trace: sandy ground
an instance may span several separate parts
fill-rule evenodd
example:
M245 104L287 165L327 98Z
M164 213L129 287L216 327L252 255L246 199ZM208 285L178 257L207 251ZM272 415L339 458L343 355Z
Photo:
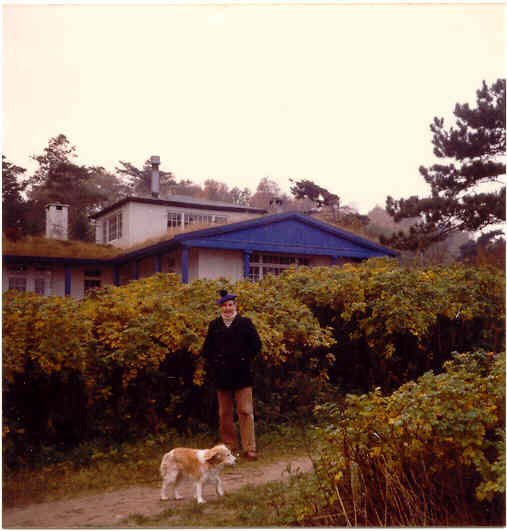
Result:
M10 508L3 511L3 528L68 528L121 526L121 521L133 514L149 516L158 514L168 508L180 505L192 498L193 490L191 483L185 482L180 490L185 497L183 501L170 500L163 502L159 500L159 483L148 486L131 487L101 494L90 495L57 501L30 505L22 508ZM223 471L222 476L225 493L232 491L249 484L254 485L286 479L290 473L298 471L305 472L311 470L312 464L308 457L296 457L273 463L263 463L261 459L252 465L244 466L240 463L233 467L228 467ZM211 501L217 497L211 484L204 487L204 498Z

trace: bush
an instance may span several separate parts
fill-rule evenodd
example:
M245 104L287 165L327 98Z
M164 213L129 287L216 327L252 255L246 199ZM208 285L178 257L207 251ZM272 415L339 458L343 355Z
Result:
M181 283L176 275L160 274L122 287L110 287L97 291L82 301L55 297L46 298L24 293L7 293L4 299L4 464L9 465L31 461L42 445L73 446L81 441L102 437L117 442L155 432L164 427L200 432L214 427L215 403L213 391L205 381L204 361L199 355L209 321L216 316L216 291L225 283L217 281L197 281L187 285ZM333 341L330 331L322 328L307 307L294 300L278 297L275 288L265 289L249 282L240 282L233 287L240 297L243 313L252 318L257 325L264 347L256 369L261 382L278 381L278 387L260 388L259 402L268 410L272 394L284 389L288 370L300 378L303 372L315 382L325 378L328 365L325 355ZM291 400L284 399L285 406L276 410L283 417L293 413ZM308 410L314 405L310 396Z
M385 393L431 369L439 371L453 350L464 351L481 347L496 352L504 347L504 278L500 271L459 266L408 270L393 260L377 259L360 264L337 267L291 269L279 277L269 276L258 283L200 280L183 285L176 274L160 274L122 286L96 290L83 300L10 292L5 294L3 304L3 335L4 465L34 461L45 444L59 451L101 437L116 443L168 429L186 430L194 433L216 429L216 399L205 377L206 370L200 351L209 321L218 314L215 304L218 289L225 286L239 295L240 311L254 320L263 342L263 350L256 363L256 402L258 423L271 424L294 419L311 419L314 404L334 398L342 390L364 392L380 385Z
M337 361L330 372L330 379L348 392L365 392L379 386L387 393L429 370L440 370L453 351L467 351L480 347L497 352L504 348L505 332L505 280L502 271L490 268L473 268L458 264L444 267L407 268L390 259L373 259L361 264L347 264L342 268L304 268L290 271L280 278L280 290L292 298L299 300L311 309L323 327L331 327L336 341L332 351Z
M319 440L324 442L317 470L327 496L327 508L322 510L333 517L334 525L352 524L362 526L503 525L505 482L505 356L479 351L471 354L455 355L452 361L445 363L445 372L437 375L428 372L416 381L405 384L390 396L383 396L378 389L366 395L348 395L343 405L332 403L317 408L323 428L317 429ZM306 514L305 518L311 521L315 514Z

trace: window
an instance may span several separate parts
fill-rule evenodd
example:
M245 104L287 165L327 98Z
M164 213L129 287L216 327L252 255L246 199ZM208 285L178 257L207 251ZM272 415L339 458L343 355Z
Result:
M123 213L119 212L106 220L106 232L105 230L106 238L106 243L110 241L118 239L122 237L122 214Z
M84 289L85 293L86 293L93 289L97 289L101 287L101 283L100 279L85 279L84 282Z
M101 274L101 270L85 270L84 273L85 278L84 279L84 289L85 295L89 291L93 289L97 289L101 287L101 280L100 278Z
M286 269L292 266L309 266L310 262L309 258L290 255L281 255L269 254L253 253L251 256L249 274L249 279L255 281L262 279L268 274L277 275L281 274Z
M46 283L44 278L35 278L34 285L34 292L39 295L45 295L46 291Z
M168 220L167 224L168 228L184 226L185 227L192 225L209 225L221 223L226 223L228 219L226 216L209 214L174 212L168 211Z
M25 292L27 289L27 281L26 277L9 277L9 289L12 290L16 290Z
M180 227L181 225L181 219L182 213L176 212L168 212L168 216L167 227L169 228L176 227Z

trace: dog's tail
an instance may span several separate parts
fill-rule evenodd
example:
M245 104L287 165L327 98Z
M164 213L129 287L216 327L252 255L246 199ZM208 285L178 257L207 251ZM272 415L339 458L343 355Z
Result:
M171 450L171 451L165 454L162 459L160 467L160 473L162 477L163 479L168 471L169 464L172 462L173 458L173 450Z

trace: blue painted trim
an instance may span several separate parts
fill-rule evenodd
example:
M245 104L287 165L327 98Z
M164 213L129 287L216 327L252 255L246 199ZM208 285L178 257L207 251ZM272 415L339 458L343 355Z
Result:
M113 282L115 286L119 286L120 285L119 272L119 267L118 265L114 265L113 268Z
M334 256L338 249L304 246L300 246L287 244L283 246L276 244L272 244L264 242L258 242L255 248L256 252L284 253L289 254L329 256ZM197 240L188 243L189 247L193 247L242 251L244 248L244 241L230 242L232 241L222 242L218 240L213 241L201 240ZM385 256L385 253L343 248L339 251L342 258L358 258L362 259Z
M156 273L161 273L162 271L162 255L158 254L156 255L155 256L155 269Z
M251 252L249 251L244 250L243 253L243 277L248 280L250 273L250 262Z
M189 281L188 266L189 250L186 246L182 248L181 263L181 269L182 283L188 283Z
M71 271L70 267L66 266L64 266L65 278L65 296L70 296L71 294Z

